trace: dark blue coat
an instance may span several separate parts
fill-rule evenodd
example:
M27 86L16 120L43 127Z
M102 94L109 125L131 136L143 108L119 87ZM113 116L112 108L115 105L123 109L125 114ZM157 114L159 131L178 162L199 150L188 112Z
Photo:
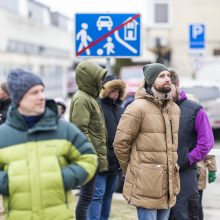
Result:
M105 120L108 136L107 144L108 148L108 164L109 162L108 172L114 173L115 172L119 170L120 166L118 161L114 152L113 144L116 132L117 126L123 112L123 108L118 104L111 99L107 97L107 98L100 99L100 102L102 110L104 114Z

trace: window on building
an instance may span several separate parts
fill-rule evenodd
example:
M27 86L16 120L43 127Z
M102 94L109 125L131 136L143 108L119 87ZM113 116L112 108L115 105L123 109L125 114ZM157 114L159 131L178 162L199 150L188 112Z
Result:
M220 56L220 49L214 49L213 51L213 55L216 56Z
M168 4L160 3L156 4L155 3L154 16L155 14L154 19L155 23L168 23Z
M153 28L153 27L157 28L158 27L168 27L168 28L172 26L172 0L148 0L148 6L147 4L148 10L148 26Z

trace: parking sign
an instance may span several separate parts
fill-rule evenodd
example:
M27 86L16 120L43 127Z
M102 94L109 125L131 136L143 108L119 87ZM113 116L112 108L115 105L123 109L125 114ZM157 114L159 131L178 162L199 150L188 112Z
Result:
M91 14L77 13L75 16L75 55L82 57L129 57L140 56L141 47L140 26L141 28L140 14L109 14Z
M189 27L189 45L190 49L204 49L205 47L205 25L203 24L190 24Z

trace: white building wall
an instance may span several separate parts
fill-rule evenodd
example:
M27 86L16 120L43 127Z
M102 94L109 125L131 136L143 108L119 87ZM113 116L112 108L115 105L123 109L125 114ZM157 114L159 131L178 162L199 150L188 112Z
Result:
M28 1L26 0L17 0L18 3L17 8L18 6L18 11L19 15L24 17L28 17ZM12 0L8 0L10 1Z
M54 26L49 26L37 21L16 15L0 8L0 26L4 27L0 33L0 72L0 80L4 80L8 72L11 68L21 67L32 70L33 72L38 73L43 77L47 88L47 93L49 97L64 96L66 95L66 85L64 81L66 79L67 69L71 66L73 54L73 47L72 34L65 31ZM46 48L42 53L24 52L9 51L10 42L16 42L34 46L34 48Z
M173 25L169 28L147 28L146 32L147 32L148 39L151 43L155 37L159 37L167 39L167 43L169 47L171 47L172 52L172 56L171 65L178 70L181 75L188 76L192 76L193 72L194 72L193 67L194 66L193 62L196 61L189 56L189 24L198 23L204 24L206 28L205 39L206 37L206 46L204 52L203 60L213 55L213 49L220 49L220 25L218 24L220 19L220 0L214 0L211 1L207 0L172 0L173 18Z
M177 67L182 74L192 75L194 62L189 56L189 24L196 23L201 23L205 25L206 29L205 35L206 43L204 54L204 60L208 57L213 56L213 52L214 48L220 48L220 26L217 24L220 19L220 15L219 11L220 7L220 0L207 1L209 0L183 0L185 1L178 0L174 0L174 22L172 43L174 48L173 53L173 57L172 64Z
M10 11L14 13L18 13L18 6L19 2L18 1L20 0L0 0L0 7Z

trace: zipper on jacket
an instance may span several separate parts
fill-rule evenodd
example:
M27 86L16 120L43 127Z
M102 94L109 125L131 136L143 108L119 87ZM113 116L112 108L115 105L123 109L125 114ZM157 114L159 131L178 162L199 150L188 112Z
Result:
M173 131L172 125L172 121L170 120L171 131L172 143L173 144L174 144Z

